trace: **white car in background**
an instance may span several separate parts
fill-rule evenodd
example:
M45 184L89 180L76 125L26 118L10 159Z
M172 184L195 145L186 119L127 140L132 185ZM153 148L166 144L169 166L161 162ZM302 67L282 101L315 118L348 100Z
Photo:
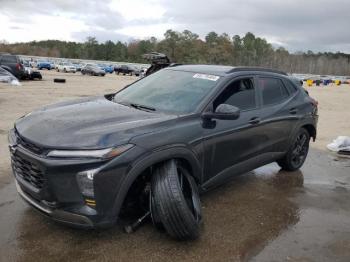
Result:
M61 62L63 63L59 63L57 68L57 72L65 72L65 73L69 72L76 73L76 71L77 71L75 66L71 63L67 62Z

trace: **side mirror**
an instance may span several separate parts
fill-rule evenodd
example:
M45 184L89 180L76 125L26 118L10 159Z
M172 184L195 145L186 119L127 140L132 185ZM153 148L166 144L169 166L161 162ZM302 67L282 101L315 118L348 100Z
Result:
M234 106L226 104L221 104L216 108L215 112L206 112L202 114L202 117L205 119L213 119L230 120L234 120L239 118L240 114L240 109Z

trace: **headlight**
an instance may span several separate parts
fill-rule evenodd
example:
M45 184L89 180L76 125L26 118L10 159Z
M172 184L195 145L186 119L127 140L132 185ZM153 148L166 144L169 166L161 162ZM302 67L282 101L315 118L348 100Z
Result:
M133 147L135 145L129 144L111 148L96 150L54 150L50 151L47 155L48 157L63 158L90 158L105 159L109 159L118 156Z
M16 145L17 140L15 134L14 129L11 129L8 134L8 140L9 146L13 146Z
M92 169L94 170L89 170L81 172L78 173L76 177L77 181L79 187L81 192L85 197L94 198L94 184L93 186L94 178L95 175L98 171L98 169Z

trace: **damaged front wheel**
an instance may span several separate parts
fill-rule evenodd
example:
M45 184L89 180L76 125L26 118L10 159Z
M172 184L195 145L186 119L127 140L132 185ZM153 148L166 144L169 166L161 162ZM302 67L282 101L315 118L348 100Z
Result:
M152 216L155 216L160 220L166 231L170 236L176 239L181 240L195 239L199 237L201 218L201 208L198 190L197 186L193 178L188 171L188 170L174 160L170 160L158 166L154 171L152 181L152 197L153 199Z

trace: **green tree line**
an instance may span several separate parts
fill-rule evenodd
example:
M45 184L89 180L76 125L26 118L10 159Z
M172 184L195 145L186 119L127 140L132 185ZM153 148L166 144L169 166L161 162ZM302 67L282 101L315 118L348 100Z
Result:
M230 36L226 33L220 34L213 32L209 32L204 39L200 39L198 35L188 30L181 32L171 30L167 30L164 35L164 39L160 40L152 37L146 40L134 40L130 42L112 41L107 41L103 43L98 42L95 37L88 37L84 43L76 42L69 42L56 40L38 41L34 41L26 43L21 43L9 44L5 42L0 42L0 52L7 52L25 55L32 55L41 56L99 60L103 60L121 62L135 62L146 63L142 58L142 54L153 51L161 52L167 54L172 62L183 63L219 64L237 66L260 66L279 69L292 73L330 74L337 75L350 75L350 54L325 52L323 53L303 52L291 53L283 47L274 48L272 44L267 42L264 38L257 37L253 34L249 32L242 37L238 35Z

